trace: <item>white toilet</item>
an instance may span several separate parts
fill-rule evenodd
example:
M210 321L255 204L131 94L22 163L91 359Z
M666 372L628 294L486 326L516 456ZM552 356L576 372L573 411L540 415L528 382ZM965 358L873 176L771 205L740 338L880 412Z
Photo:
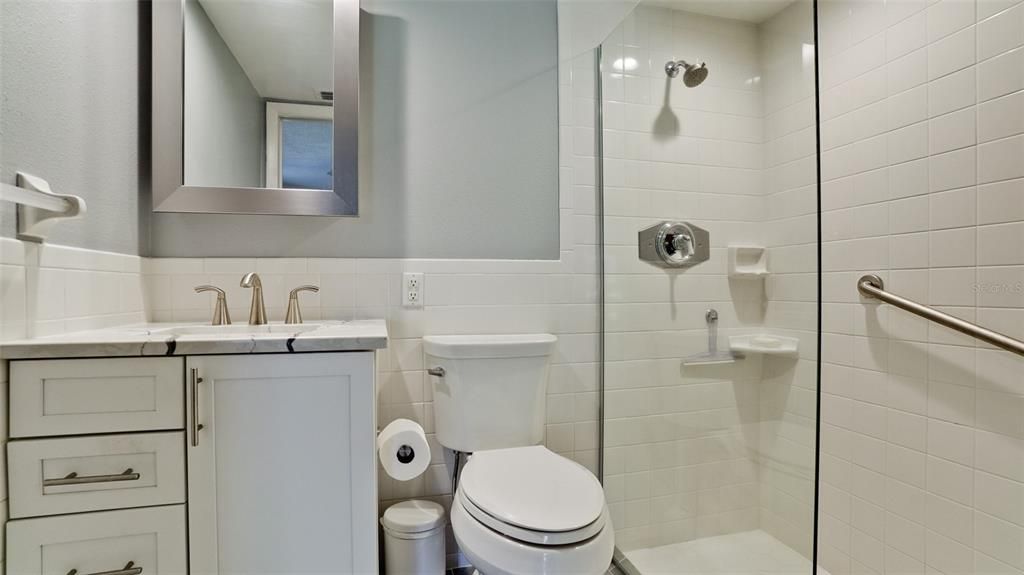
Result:
M528 574L602 574L607 570L613 554L614 532L600 483L585 467L543 448L548 367L556 338L550 334L528 335L425 336L424 347L432 377L435 426L438 442L449 449L472 454L464 467L452 505L451 520L455 537L463 553L483 575Z

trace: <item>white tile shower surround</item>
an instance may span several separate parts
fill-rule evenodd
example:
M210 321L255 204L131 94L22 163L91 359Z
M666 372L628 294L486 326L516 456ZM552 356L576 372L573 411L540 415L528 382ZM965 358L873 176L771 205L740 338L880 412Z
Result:
M643 575L809 575L813 572L810 560L764 531L755 530L705 538L648 549L642 549L630 552L625 555ZM819 568L818 575L829 575Z
M906 313L860 300L854 286L862 272L880 273L892 291L1020 338L1024 336L1024 5L1019 0L821 1L820 6L824 308L820 563L832 573L962 573L1020 575L1024 572L1024 361Z
M619 547L628 551L723 534L762 528L809 558L812 544L813 516L815 303L815 196L813 67L804 44L813 42L811 3L798 3L760 26L642 5L605 43L605 215L607 312L606 487ZM800 360L761 359L755 356L729 366L680 369L679 357L707 349L703 314L709 306L720 310L722 333L766 328L802 339ZM711 231L712 260L685 272L665 272L636 261L636 231L660 219L689 219ZM730 281L726 276L725 247L735 242L769 246L773 276L767 281ZM687 90L679 79L668 81L661 67L673 56L706 60L711 74L702 86ZM579 130L576 141L586 144L591 134Z

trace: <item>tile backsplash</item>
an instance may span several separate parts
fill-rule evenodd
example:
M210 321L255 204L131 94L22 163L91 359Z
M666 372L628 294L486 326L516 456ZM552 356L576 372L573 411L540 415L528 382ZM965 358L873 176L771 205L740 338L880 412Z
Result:
M0 341L28 337L37 337L139 322L146 316L142 288L142 257L0 238L0 327Z

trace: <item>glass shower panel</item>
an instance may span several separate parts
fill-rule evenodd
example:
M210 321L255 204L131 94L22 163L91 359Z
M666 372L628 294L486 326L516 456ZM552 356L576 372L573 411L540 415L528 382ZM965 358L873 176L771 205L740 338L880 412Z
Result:
M713 2L641 2L602 45L600 74L604 323L603 382L603 479L616 532L617 564L629 573L809 573L813 571L818 378L818 206L814 22L812 1ZM665 222L682 222L689 226L653 230L648 253L699 254L706 229L709 259L673 257L690 265L666 267L638 258L638 232Z

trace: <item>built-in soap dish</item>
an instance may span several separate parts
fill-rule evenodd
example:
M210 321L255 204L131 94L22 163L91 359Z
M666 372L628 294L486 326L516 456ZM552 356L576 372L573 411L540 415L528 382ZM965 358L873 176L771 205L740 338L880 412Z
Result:
M728 247L728 275L732 278L762 278L768 275L767 250L761 246L736 245Z
M771 334L748 334L746 335L735 335L729 337L729 347L731 352L743 354L756 354L794 357L798 355L800 341L796 338Z

